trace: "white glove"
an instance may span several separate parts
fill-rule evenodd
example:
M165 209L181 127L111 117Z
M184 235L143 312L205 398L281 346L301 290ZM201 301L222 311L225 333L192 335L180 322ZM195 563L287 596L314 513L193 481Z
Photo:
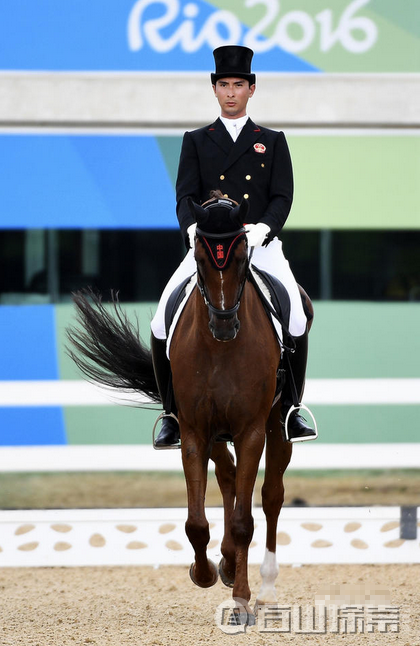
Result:
M246 226L247 238L249 247L258 247L262 245L265 239L271 230L267 224L261 222L256 224L247 224Z
M195 243L195 237L197 225L197 223L192 223L187 229L187 233L189 241L190 246L193 250L194 249Z

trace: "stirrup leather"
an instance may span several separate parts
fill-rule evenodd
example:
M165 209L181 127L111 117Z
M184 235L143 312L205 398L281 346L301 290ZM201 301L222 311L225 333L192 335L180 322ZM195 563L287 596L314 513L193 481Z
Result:
M175 414L163 412L157 418L153 428L152 435L152 445L155 450L166 450L181 449L181 443L179 442L178 444L170 446L155 446L155 434L156 428L158 424L162 419L167 418L173 418L179 424L178 419Z
M301 404L296 406L292 405L289 409L284 424L284 431L286 440L292 443L299 442L310 441L314 440L318 438L318 434L317 423L315 418L311 410L305 405ZM303 410L302 409L308 412L313 422L314 426L315 435L307 437L289 438L289 433L288 426L290 417L293 412Z

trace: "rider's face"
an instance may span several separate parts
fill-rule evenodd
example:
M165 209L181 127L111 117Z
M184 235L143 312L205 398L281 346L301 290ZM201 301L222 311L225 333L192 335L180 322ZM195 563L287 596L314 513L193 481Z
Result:
M250 86L248 81L240 78L220 78L213 87L213 90L221 108L222 117L234 119L239 118L246 115L246 107L249 99L253 96L255 89L255 85Z

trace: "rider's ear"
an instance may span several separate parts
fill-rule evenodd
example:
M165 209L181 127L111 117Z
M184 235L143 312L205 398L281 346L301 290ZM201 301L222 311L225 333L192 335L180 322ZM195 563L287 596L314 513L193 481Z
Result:
M208 219L209 213L199 205L194 202L190 197L187 197L187 203L191 214L195 221L202 224Z

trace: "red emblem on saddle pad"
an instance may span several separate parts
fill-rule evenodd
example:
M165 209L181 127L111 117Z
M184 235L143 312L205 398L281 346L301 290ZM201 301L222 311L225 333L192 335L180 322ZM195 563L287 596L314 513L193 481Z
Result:
M260 143L256 143L255 145L254 143L254 150L258 153L265 153L266 149L266 147L264 144Z
M220 244L216 246L217 252L217 259L224 259L224 249L223 245Z

